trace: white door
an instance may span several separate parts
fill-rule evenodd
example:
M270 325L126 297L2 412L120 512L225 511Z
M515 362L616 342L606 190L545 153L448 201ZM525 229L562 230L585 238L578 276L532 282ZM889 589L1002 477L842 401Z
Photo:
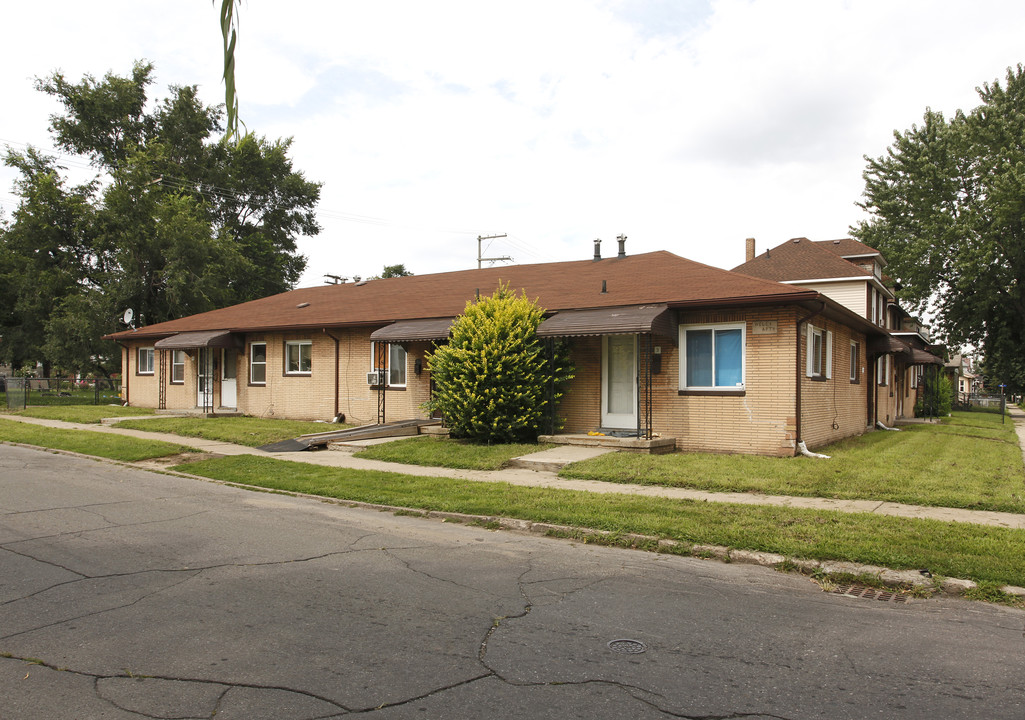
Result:
M210 348L200 348L198 352L197 373L197 407L213 409L213 382L214 378L213 371L213 350Z
M602 337L602 426L606 428L636 429L637 423L637 335L612 335Z
M220 406L224 408L237 408L237 350L233 348L227 348L222 351L221 374L221 401Z

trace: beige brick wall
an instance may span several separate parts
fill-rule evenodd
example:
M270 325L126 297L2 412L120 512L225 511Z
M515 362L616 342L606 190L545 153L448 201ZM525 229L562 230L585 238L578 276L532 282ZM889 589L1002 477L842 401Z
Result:
M652 425L655 433L677 438L677 447L684 451L737 452L782 456L794 454L796 433L796 372L800 366L802 398L802 436L811 448L866 431L867 420L867 372L864 336L834 322L821 320L817 326L833 332L833 377L823 382L804 377L807 335L802 325L799 366L795 335L798 312L791 308L780 307L722 312L682 313L679 319L682 324L745 323L745 391L743 395L680 394L680 351L677 338L654 337L654 344L661 348L662 372L652 376ZM571 345L576 374L558 411L566 418L566 432L588 432L601 426L601 338L593 337L573 339ZM850 382L850 340L860 343L859 383ZM756 334L753 327L757 321L761 328L775 326L775 333Z
M823 381L807 377L806 369L807 353L807 333L802 325L801 376L802 412L802 437L809 448L815 448L865 431L869 425L868 416L868 393L871 389L871 368L865 357L865 336L839 323L815 317L810 322L816 327L832 332L832 377ZM858 344L857 383L851 380L851 340Z
M316 420L331 420L335 415L336 365L337 360L337 409L346 415L347 423L376 423L378 414L378 390L367 385L367 374L373 366L369 338L372 329L332 330L330 335L322 331L256 334L247 336L245 346L237 355L237 409L244 414L261 417ZM426 360L431 344L424 342L403 343L406 350L406 388L390 387L386 392L385 408L387 421L426 417L422 406L429 398L430 384ZM160 357L157 350L153 375L136 375L137 345L122 355L123 367L129 375L130 404L141 407L158 407L159 397ZM197 407L197 374L198 350L187 352L184 384L170 384L171 352L167 351L166 379L166 408L191 410ZM290 375L285 372L285 343L289 341L309 341L311 345L311 372L307 375ZM253 384L250 380L250 362L251 348L253 342L265 342L267 347L266 384ZM214 385L214 407L221 407L220 379ZM420 376L415 371L417 358L423 364ZM217 349L218 364L221 356Z

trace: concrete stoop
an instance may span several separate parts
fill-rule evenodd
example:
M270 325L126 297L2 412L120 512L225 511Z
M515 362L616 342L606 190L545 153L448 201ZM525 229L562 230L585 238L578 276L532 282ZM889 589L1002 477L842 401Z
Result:
M562 445L557 447L517 457L509 461L508 466L541 471L556 472L563 467L568 464L593 458L615 451L615 448L603 447L593 447L569 445Z
M673 452L676 448L676 438L670 437L656 437L649 439L634 437L620 437L609 435L593 435L580 433L574 434L543 435L538 438L538 442L561 445L602 448L632 452L652 454L663 454Z

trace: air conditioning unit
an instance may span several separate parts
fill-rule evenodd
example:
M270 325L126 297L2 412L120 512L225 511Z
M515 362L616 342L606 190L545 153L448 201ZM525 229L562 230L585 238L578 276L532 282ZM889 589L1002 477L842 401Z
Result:
M379 371L372 371L367 373L367 384L371 386L378 386L384 384L384 371L377 370Z

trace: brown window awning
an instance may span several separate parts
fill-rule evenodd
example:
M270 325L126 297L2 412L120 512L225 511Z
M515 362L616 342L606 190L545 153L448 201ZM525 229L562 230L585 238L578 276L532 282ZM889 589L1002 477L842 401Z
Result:
M580 310L560 311L542 322L537 331L538 337L566 337L623 334L639 334L652 333L667 337L675 343L675 329L673 325L671 312L666 305L644 305Z
M154 349L185 349L208 348L240 348L244 346L240 337L227 330L214 330L210 331L203 331L183 332L160 340L154 343Z
M450 330L455 318L449 317L443 318L399 321L379 329L371 333L370 339L377 342L400 342L438 340L448 339L450 335Z

